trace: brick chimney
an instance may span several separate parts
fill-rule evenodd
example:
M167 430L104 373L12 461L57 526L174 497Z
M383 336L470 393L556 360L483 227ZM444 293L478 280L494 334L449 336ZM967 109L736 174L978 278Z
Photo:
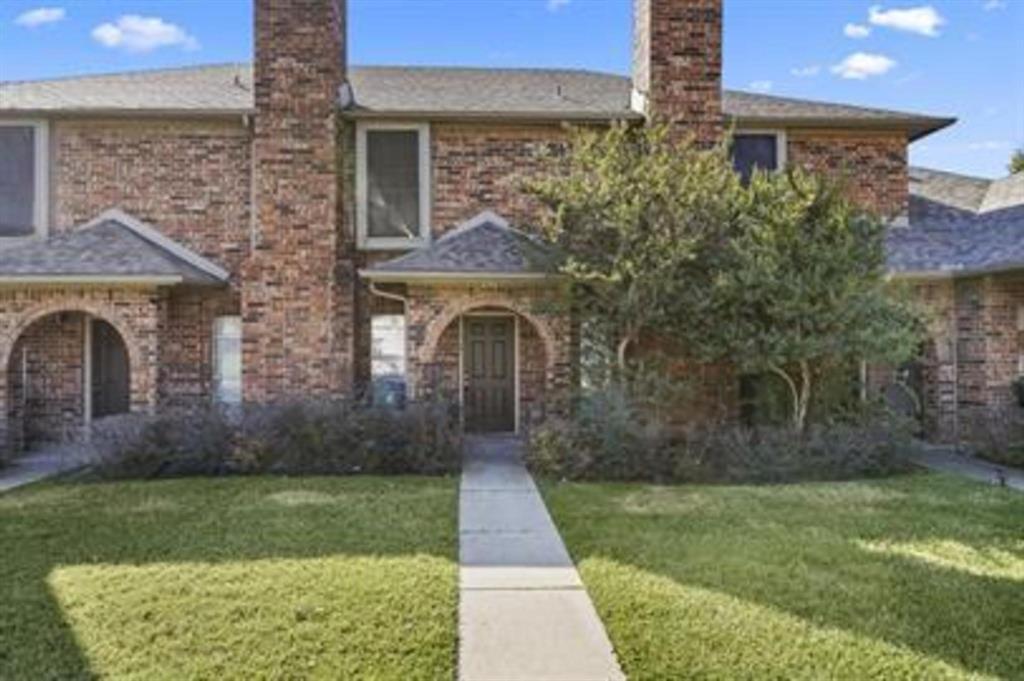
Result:
M254 0L256 114L254 119L252 251L240 281L243 322L243 393L246 400L264 401L287 396L335 394L347 388L351 353L343 347L347 323L342 292L347 286L338 281L338 256L340 241L337 127L337 101L346 73L345 0Z
M722 0L634 0L633 81L633 108L645 114L652 121L671 122L679 134L692 134L700 144L713 144L722 133L723 119L721 104L722 44Z

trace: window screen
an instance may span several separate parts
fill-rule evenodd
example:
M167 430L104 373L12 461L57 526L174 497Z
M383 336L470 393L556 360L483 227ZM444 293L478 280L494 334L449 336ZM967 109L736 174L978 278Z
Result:
M31 126L0 126L0 237L30 235L34 233L35 185L35 129Z
M223 404L237 404L241 402L242 384L242 328L241 317L231 316L214 319L214 396L216 401Z
M414 130L371 130L366 132L367 202L367 232L369 237L416 238L420 237L419 154L419 133Z
M771 171L778 169L777 146L777 137L772 134L736 134L733 139L733 166L740 174L744 182L748 182L755 168Z

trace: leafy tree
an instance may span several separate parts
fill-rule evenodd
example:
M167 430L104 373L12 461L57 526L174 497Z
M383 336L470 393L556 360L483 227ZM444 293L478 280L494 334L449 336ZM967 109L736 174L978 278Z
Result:
M528 181L526 189L550 208L546 233L567 255L564 271L574 283L574 299L594 336L603 339L621 374L626 369L627 357L645 333L669 333L682 322L696 292L695 282L706 278L710 260L704 256L736 219L737 196L742 188L723 147L701 151L687 141L673 142L664 126L638 127L619 125L607 130L580 129L573 132L568 155L555 159L550 175Z
M1010 173L1013 174L1024 172L1024 146L1014 151L1008 166Z
M746 191L739 227L724 246L707 300L703 335L696 347L705 360L731 360L745 370L770 372L783 380L792 398L792 425L802 431L816 386L831 370L861 360L897 363L913 355L920 338L920 325L911 306L895 294L885 275L885 222L857 209L843 194L841 186L796 170L780 174L756 173Z

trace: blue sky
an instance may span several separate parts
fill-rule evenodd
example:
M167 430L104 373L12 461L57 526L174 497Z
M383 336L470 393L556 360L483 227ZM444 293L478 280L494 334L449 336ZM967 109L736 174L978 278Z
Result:
M879 0L725 0L725 79L726 87L955 116L961 120L955 127L912 145L912 162L983 176L1001 176L1013 147L1024 145L1024 0L940 0L890 3ZM349 52L352 63L572 67L629 73L631 0L349 0ZM0 81L251 59L251 0L0 0Z

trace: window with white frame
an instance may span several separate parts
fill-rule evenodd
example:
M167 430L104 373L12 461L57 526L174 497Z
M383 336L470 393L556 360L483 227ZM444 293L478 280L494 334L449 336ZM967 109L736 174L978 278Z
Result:
M365 248L383 248L406 249L425 243L429 235L430 184L429 179L429 126L425 124L363 123L357 126L357 231L360 245Z
M242 321L240 316L224 316L214 319L213 344L214 391L214 401L223 404L240 404L242 396Z
M23 121L8 120L0 122L0 237L25 237L45 232L47 217L47 125L41 121Z
M378 314L371 317L371 372L374 379L385 377L400 377L404 378L406 370L405 335L405 316L400 314Z
M775 171L784 167L786 146L785 136L782 131L744 131L740 130L733 135L731 149L733 166L740 175L744 183L749 181L755 170Z

